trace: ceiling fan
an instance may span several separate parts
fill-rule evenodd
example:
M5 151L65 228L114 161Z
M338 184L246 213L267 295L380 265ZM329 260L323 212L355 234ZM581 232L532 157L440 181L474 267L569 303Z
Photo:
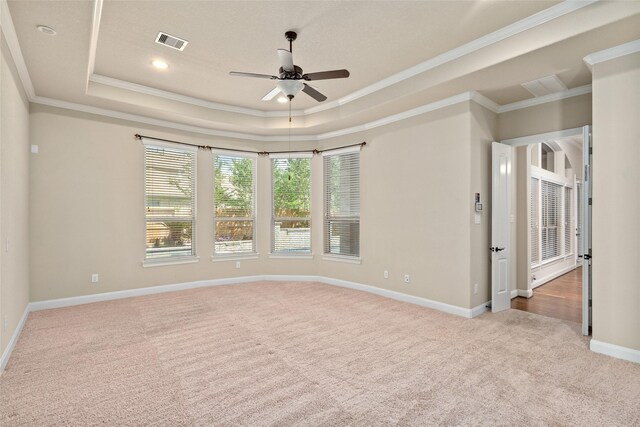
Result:
M348 70L344 69L303 74L302 68L293 64L292 51L292 43L297 37L297 33L293 31L286 31L285 38L289 41L290 49L278 49L277 51L281 65L277 76L272 75L238 72L232 71L229 75L236 76L251 77L278 80L278 85L261 99L264 101L270 101L281 92L291 100L300 90L319 102L325 101L327 97L311 86L303 82L310 81L343 78L347 78L350 74Z

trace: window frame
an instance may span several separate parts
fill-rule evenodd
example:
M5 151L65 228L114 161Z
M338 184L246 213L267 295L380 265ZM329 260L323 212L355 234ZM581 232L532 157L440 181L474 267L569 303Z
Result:
M199 258L197 254L197 180L197 170L198 148L187 144L179 144L146 138L142 138L143 148L143 206L144 210L143 217L145 234L143 249L143 267L149 267L190 263L198 262ZM191 223L191 253L183 255L172 255L156 257L148 257L147 238L147 226L148 222L162 222L162 217L149 218L147 215L147 163L148 165L147 149L150 148L164 149L188 153L192 154L192 212L190 221ZM167 217L166 221L189 222L173 218Z
M323 173L323 260L360 264L362 260L361 255L361 238L360 234L361 226L361 177L362 173L361 162L361 146L356 146L332 150L322 151L323 163L322 167ZM357 186L358 190L357 211L357 215L343 216L338 216L330 215L330 209L328 200L329 196L328 194L329 188L328 183L327 164L328 158L352 154L357 154L358 162L358 181ZM337 221L357 223L358 229L357 253L352 254L336 253L330 251L330 224Z
M269 154L271 185L271 218L270 225L271 243L269 255L272 258L308 259L313 257L313 227L312 223L313 189L313 176L312 172L313 166L313 153L289 153L285 154ZM284 159L309 159L309 217L276 217L275 194L275 161ZM295 252L290 250L276 251L275 232L275 224L279 221L293 221L296 220L309 221L309 250Z
M257 229L257 178L258 172L257 163L258 154L256 153L231 150L217 149L212 149L211 163L213 174L213 191L211 196L213 201L213 205L212 214L213 218L212 255L211 254L212 261L224 261L229 260L252 259L258 258ZM250 159L252 162L252 216L248 217L220 217L216 216L216 183L215 168L217 156ZM216 241L217 227L216 225L218 221L252 221L252 248L250 251L235 252L216 252Z

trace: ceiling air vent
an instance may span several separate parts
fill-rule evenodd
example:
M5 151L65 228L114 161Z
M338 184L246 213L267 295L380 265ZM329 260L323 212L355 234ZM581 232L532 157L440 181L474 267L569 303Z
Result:
M155 41L158 43L180 51L183 51L188 43L188 41L171 35L163 32L159 32L157 37Z

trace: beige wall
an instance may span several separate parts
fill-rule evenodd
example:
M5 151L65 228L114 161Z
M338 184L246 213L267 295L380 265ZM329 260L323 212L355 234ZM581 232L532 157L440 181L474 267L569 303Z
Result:
M3 353L20 320L29 301L29 256L28 249L29 239L28 220L29 216L28 195L29 169L29 105L4 38L1 35L0 84L1 101L0 108L0 240L2 249L0 255L0 354Z
M640 169L638 165L640 154L640 52L594 65L593 72L593 265L593 339L640 351L640 248L640 224L637 219L640 208Z
M477 104L471 102L471 155L469 159L469 165L471 173L470 180L471 187L467 204L471 229L470 275L469 290L471 298L470 307L474 307L491 300L491 273L489 260L490 256L489 248L491 244L491 182L492 168L491 143L497 140L497 124L498 118L496 114ZM480 193L483 210L481 214L481 224L474 224L475 206L474 199L475 193ZM478 283L478 293L474 293L473 285ZM516 255L515 247L512 243L512 257ZM512 241L516 241L512 230ZM514 278L515 269L511 273Z
M157 285L227 277L267 274L321 275L380 287L467 308L489 300L488 256L475 256L487 243L489 228L489 212L485 211L482 226L473 226L472 193L482 192L485 205L489 202L489 142L496 126L496 115L470 103L463 103L370 131L321 143L294 143L297 148L327 147L366 141L368 145L362 150L361 193L361 265L324 260L322 254L322 157L314 156L312 182L313 260L270 259L270 164L266 156L258 159L258 238L259 259L242 261L240 270L231 262L211 262L212 171L210 153L200 151L198 157L197 253L201 261L191 264L145 268L141 265L144 248L142 146L132 135L139 133L194 143L253 149L288 149L288 143L251 143L203 137L48 107L33 105L31 116L32 143L39 145L39 154L32 156L31 191L31 288L33 301ZM90 284L91 273L100 273L99 284ZM479 294L471 297L473 283L479 283ZM402 280L404 273L412 275L408 286ZM389 280L382 277L385 268L390 274Z
M592 123L591 112L591 94L578 96L509 112L501 113L498 120L498 131L500 140L580 127Z

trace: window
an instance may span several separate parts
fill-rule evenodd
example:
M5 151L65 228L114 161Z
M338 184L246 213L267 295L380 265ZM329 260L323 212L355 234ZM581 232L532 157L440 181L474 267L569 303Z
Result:
M360 255L359 227L360 223L360 158L359 147L355 150L351 149L331 151L324 153L323 163L324 179L324 254L356 257Z
M540 243L539 236L540 232L539 225L539 179L531 177L531 188L530 193L531 197L530 204L530 218L531 248L531 261L532 265L538 265L540 258Z
M541 230L542 238L542 261L557 257L561 255L560 241L561 237L561 192L563 186L547 181L541 181L541 212L542 226Z
M271 158L272 176L272 234L271 253L276 254L311 254L311 156L291 155L285 158L275 156Z
M572 215L572 188L568 187L564 187L564 250L565 255L572 253L572 240L573 234L571 217Z
M555 154L552 148L545 143L541 143L541 168L551 172L555 172Z
M215 150L214 155L214 226L215 230L214 243L214 256L224 256L242 254L256 254L255 204L256 184L256 155L227 151Z
M149 143L144 141L145 155L145 188L146 260L165 260L195 255L194 235L195 219L195 184L196 156L197 150L158 142Z

